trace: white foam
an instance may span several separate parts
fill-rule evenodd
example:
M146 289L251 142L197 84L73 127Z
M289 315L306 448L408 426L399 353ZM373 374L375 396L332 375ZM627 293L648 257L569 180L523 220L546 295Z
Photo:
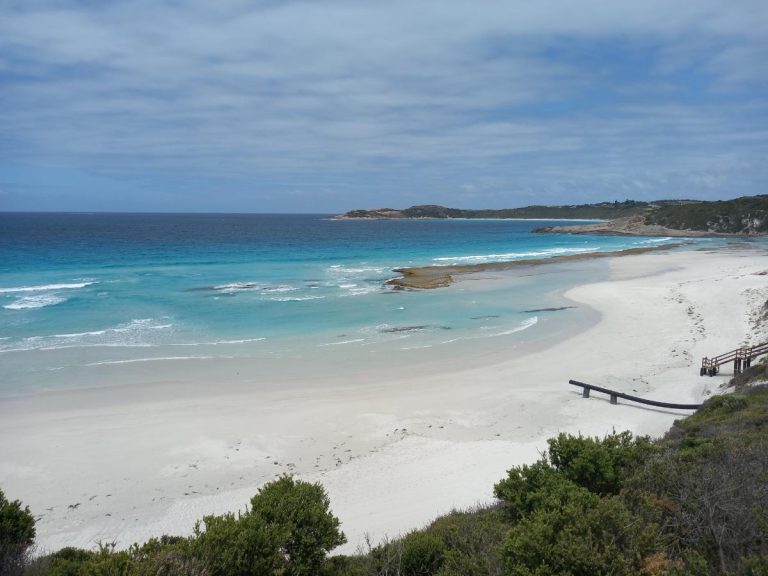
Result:
M234 340L226 340L213 342L212 344L216 345L223 344L236 344L263 341L267 339L264 337L259 337L257 338L242 339Z
M307 296L303 297L279 297L269 298L269 300L279 302L293 302L313 300L320 299L324 299L326 296Z
M86 367L90 367L106 365L112 365L149 362L164 361L204 360L211 359L230 359L234 357L230 356L173 356L171 357L158 357L140 358L120 360L101 361L85 364Z
M516 327L499 332L485 333L478 335L474 335L463 337L459 337L439 342L441 344L447 344L463 340L469 340L489 338L508 335L523 331L535 325L538 321L538 317L534 316L523 321ZM481 326L481 330L489 331L499 327L485 326Z
M169 344L169 346L208 346L225 345L238 344L262 341L267 339L264 337L257 337L259 338L254 338L231 340L212 341L206 342L180 343Z
M67 289L77 289L98 283L94 281L88 281L79 283L57 284L30 286L13 287L5 288L0 288L0 293L36 292L39 291L49 291Z
M660 238L653 238L642 240L635 243L643 245L662 243L670 241L674 239L671 237L662 237Z
M388 271L389 269L384 267L368 266L360 266L356 267L341 265L330 265L329 270L333 273L345 273L354 274L369 273L373 272L378 273L383 273Z
M15 352L39 349L44 350L50 350L81 347L148 347L158 344L153 334L171 328L173 324L156 324L154 319L144 318L131 320L130 322L101 330L77 333L66 333L41 336L34 336L25 338L19 342L15 342L8 348L1 348L0 352Z
M253 292L257 291L264 294L275 294L300 291L301 288L294 286L285 284L273 285L268 285L255 282L239 282L214 286L213 289L220 292L231 294L239 292ZM302 297L282 298L277 297L268 299L274 301L298 301L323 298L319 296Z
M370 279L372 275L379 283L379 276L383 282L384 277L391 273L391 269L383 267L362 265L356 266L349 266L337 264L329 267L326 271L329 281L324 284L327 286L336 286L342 289L347 290L358 288L360 283Z
M381 291L381 288L377 286L369 286L365 287L361 287L348 289L346 293L341 296L357 296Z
M473 264L506 261L511 261L524 258L543 258L562 255L592 252L596 251L600 248L593 247L591 248L554 248L540 251L530 252L515 252L495 254L473 255L467 256L447 257L433 258L433 261L443 264Z
M280 285L276 286L264 287L263 290L264 292L273 293L278 292L276 293L283 292L290 292L299 290L299 288L288 285Z
M50 337L57 338L76 338L88 336L94 336L106 334L107 330L100 330L98 331L87 332L79 333L55 334ZM30 337L25 340L29 341L33 341L42 339L43 337L35 336L37 337Z
M54 295L46 294L41 295L35 295L22 297L11 303L3 306L3 308L11 310L33 309L56 305L66 301L66 298Z
M527 329L535 325L538 321L538 317L534 316L522 322L519 326L515 328L490 335L491 336L500 336L507 335L519 332Z
M323 347L341 345L353 343L361 342L365 341L364 337L359 339L354 339L335 342L328 343L318 344L317 347Z
M243 291L250 291L261 290L265 288L265 286L256 282L239 282L213 286L214 290L227 293Z

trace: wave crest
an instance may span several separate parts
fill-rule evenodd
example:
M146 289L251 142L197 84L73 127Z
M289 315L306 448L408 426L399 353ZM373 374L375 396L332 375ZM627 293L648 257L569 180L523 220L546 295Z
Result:
M57 284L30 286L10 287L4 288L0 288L0 293L13 293L26 292L49 291L69 289L78 289L99 283L95 281L84 281L86 282L75 283Z
M465 256L447 257L433 258L433 262L438 262L442 265L459 264L483 264L493 262L497 262L512 261L527 258L545 258L564 255L593 252L599 250L598 246L588 248L555 248L529 252L515 252L496 254L473 255Z
M66 301L66 298L54 295L43 294L43 295L24 296L9 304L3 306L4 309L14 310L33 309L56 305Z

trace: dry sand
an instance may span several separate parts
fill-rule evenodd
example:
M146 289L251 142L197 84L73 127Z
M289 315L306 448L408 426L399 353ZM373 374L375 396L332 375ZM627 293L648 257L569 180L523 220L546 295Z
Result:
M207 382L52 392L0 401L0 485L9 497L22 499L38 516L38 541L45 550L70 545L90 547L99 540L116 541L120 547L162 533L189 534L195 520L206 514L241 509L262 483L288 471L308 480L323 482L350 542L342 549L352 553L368 532L374 541L424 525L441 513L492 499L492 486L510 466L534 460L549 437L561 431L601 434L617 429L658 436L687 411L659 410L623 403L614 407L598 393L588 400L566 382L573 378L653 399L684 403L697 402L718 390L731 376L731 366L715 378L699 377L700 358L725 352L756 336L753 312L768 299L768 276L758 274L768 267L763 246L758 243L743 249L689 250L607 259L612 279L575 288L565 295L573 304L598 311L600 320L583 332L534 353L492 357L483 367L430 375L409 376L406 372L388 380L351 381L342 374L332 380L281 388L280 382L260 382L252 389ZM242 367L253 371L255 382L259 381L258 366Z

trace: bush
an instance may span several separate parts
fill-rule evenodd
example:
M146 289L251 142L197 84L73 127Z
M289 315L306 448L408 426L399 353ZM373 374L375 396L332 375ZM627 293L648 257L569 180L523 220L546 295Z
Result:
M525 465L510 469L506 478L497 483L494 487L494 493L496 497L503 501L505 509L512 519L518 519L526 515L536 508L542 496L546 494L546 488L554 483L559 483L563 478L547 461L543 459L531 465Z
M428 530L444 543L444 559L437 576L500 576L503 572L502 546L509 526L506 515L500 507L493 507L467 512L455 512L435 521Z
M258 576L266 575L298 576L319 574L327 551L346 540L339 529L339 520L330 513L328 496L320 485L298 481L286 476L265 485L252 500L252 508L242 514L209 515L196 525L193 536L187 538L167 536L151 539L143 545L134 544L128 551L114 551L114 544L102 545L95 551L66 548L35 561L30 567L29 575L64 576Z
M0 489L0 574L11 576L22 572L30 549L34 542L35 534L35 521L28 507L23 506L19 500L9 501Z
M720 414L730 414L747 408L748 404L747 398L743 395L733 394L715 396L708 400L701 408L700 415L717 413Z
M91 560L93 553L88 551L70 547L66 547L48 556L36 560L25 570L24 574L42 574L50 576L77 576L83 573L85 565Z
M617 497L597 498L581 487L563 490L548 506L542 506L518 523L510 530L504 552L509 575L528 576L543 574L567 574L575 576L590 576L600 574L628 574L640 572L652 558L659 564L658 553L661 547L660 535L654 527L645 525L629 512ZM666 567L663 557L661 564Z
M191 545L192 553L208 570L211 576L257 576L263 574L272 574L282 567L284 561L279 552L280 543L285 539L286 535L283 528L265 523L260 517L247 513L239 517L231 513L220 516L207 516L203 519L204 531L197 524Z
M549 450L549 459L553 467L564 474L566 478L591 491L602 495L617 494L621 488L622 480L630 468L637 466L658 450L647 437L633 437L629 430L618 434L614 433L606 436L602 439L568 435L562 433L556 438L548 440Z
M323 564L320 574L320 576L367 576L371 573L369 572L370 558L359 556L345 556L341 555L328 558Z
M404 538L400 570L401 576L432 576L436 574L444 560L444 543L437 537L427 532L413 532Z
M330 501L322 485L298 481L289 476L284 476L265 485L251 501L251 513L265 523L279 528L281 537L280 550L287 560L286 574L290 576L300 576L317 574L327 553L334 548L346 542L346 538L340 528L340 521L330 512Z
M128 551L114 551L114 543L110 544L100 544L97 550L89 551L72 548L65 548L34 563L31 569L25 570L25 574L44 574L48 576L126 576L138 574L137 567Z
M742 567L744 576L764 576L768 575L768 556L765 555L761 556L751 556L743 559Z
M321 485L298 481L289 476L284 476L267 484L252 498L250 510L238 515L208 516L203 519L203 526L198 525L190 542L191 555L205 566L212 576L258 576L264 574L283 574L287 576L300 576L318 574L328 551L346 541L339 529L340 521L329 511L330 501Z
M719 573L740 573L741 557L768 555L768 440L753 441L744 445L742 438L733 438L697 452L683 451L667 453L652 460L629 481L633 493L640 491L652 494L664 502L660 519L663 527L677 542L678 547L694 551Z
M538 506L543 495L548 493L547 487L559 488L561 479L566 479L596 494L617 494L621 488L623 479L631 468L636 467L658 451L648 438L642 437L634 438L630 432L609 435L602 439L562 434L548 441L549 451L536 463L510 469L507 477L494 486L494 495L505 503L506 508L513 518L519 518L530 512Z

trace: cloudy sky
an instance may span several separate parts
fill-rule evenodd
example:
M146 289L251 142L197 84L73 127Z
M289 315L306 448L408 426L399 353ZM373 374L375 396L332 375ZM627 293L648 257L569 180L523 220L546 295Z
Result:
M0 0L0 210L335 212L352 208L437 203L459 207L498 207L611 200L685 197L710 199L768 192L768 3L764 0L423 0L248 0L79 0Z

